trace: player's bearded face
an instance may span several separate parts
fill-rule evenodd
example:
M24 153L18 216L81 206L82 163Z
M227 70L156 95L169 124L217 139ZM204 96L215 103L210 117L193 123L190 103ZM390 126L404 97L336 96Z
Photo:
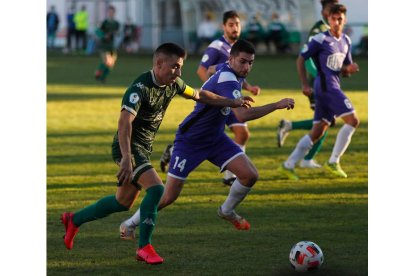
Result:
M225 24L223 24L223 30L226 38L232 41L233 42L239 39L241 31L240 19L238 18L229 18Z
M255 56L252 54L242 52L237 56L230 56L229 61L230 66L237 76L245 78L248 75L252 68Z

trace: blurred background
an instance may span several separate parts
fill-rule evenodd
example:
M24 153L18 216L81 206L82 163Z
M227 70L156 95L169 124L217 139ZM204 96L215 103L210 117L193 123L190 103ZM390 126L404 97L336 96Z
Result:
M112 5L116 7L116 13L115 17L121 24L121 30L127 25L133 27L130 43L127 48L122 43L126 34L120 30L114 42L120 51L150 53L160 44L168 41L177 43L185 47L190 54L203 50L207 45L197 45L198 40L197 29L207 16L216 25L217 30L213 38L221 36L222 12L229 10L236 10L242 18L242 39L247 37L249 23L254 20L259 22L263 29L257 48L259 53L276 53L277 51L273 46L266 43L266 28L275 16L285 26L286 32L284 38L290 47L290 51L296 54L301 44L305 42L310 27L321 18L321 6L319 0L262 0L258 1L238 0L229 1L225 0L116 0L112 1L104 0L47 0L47 10L50 11L53 6L59 18L59 22L54 43L53 50L61 50L65 53L69 52L66 41L66 37L68 30L68 13L80 11L83 6L88 15L88 24L87 28L88 46L85 53L91 54L95 51L96 29L104 19L107 5ZM340 2L346 5L348 9L348 21L346 32L351 38L354 44L355 55L366 51L361 43L368 35L368 0L345 0Z

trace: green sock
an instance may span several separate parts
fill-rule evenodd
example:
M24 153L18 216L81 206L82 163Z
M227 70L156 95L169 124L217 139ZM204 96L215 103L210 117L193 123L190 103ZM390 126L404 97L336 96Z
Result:
M313 125L313 119L309 119L311 120L295 121L293 121L292 124L292 130L297 129L304 129L308 130L312 129Z
M141 248L151 243L151 239L153 231L155 227L155 223L157 215L157 210L159 202L162 196L164 190L164 186L162 184L153 186L146 190L146 194L141 203L140 208L140 215L141 213L139 231L140 233L138 246Z
M106 197L102 198L93 204L86 207L80 210L74 214L73 219L73 223L78 227L84 223L102 218L116 212L127 211L129 208L122 205L116 200L115 195L111 195Z
M101 78L101 79L105 80L108 75L110 71L110 68L106 66L105 67L103 70L103 72Z
M325 132L321 138L315 143L314 144L308 153L304 158L305 160L309 160L313 159L313 158L320 150L322 148L322 144L325 139L327 135L327 131L325 131Z
M98 67L98 70L102 72L103 72L106 67L104 63L100 63Z

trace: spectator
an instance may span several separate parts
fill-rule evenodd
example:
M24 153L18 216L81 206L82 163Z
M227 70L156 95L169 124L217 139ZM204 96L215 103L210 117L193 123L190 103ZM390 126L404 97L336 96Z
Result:
M76 12L74 16L74 20L76 32L76 49L81 50L86 50L87 43L87 39L88 21L89 14L86 10L86 6L82 4L81 10ZM80 44L80 41L82 41L82 44Z
M195 48L195 53L198 53L200 47L201 47L203 43L209 44L214 40L216 33L218 29L217 25L213 20L211 13L207 13L204 20L199 26L197 30L197 38Z
M74 19L75 11L75 7L73 6L72 5L66 17L67 21L67 25L66 44L66 52L71 52L73 48L72 45L72 38L76 38L76 31Z
M123 29L123 33L122 48L128 53L129 53L133 52L135 47L137 46L133 47L137 39L137 29L136 25L131 22L131 18L127 16L127 20L125 24Z
M50 48L54 48L55 46L55 42L56 34L59 24L59 17L55 10L55 6L53 4L50 8L50 10L47 14L47 47Z
M268 25L268 29L267 42L268 51L270 52L270 43L273 43L276 51L278 52L276 53L286 53L289 49L290 48L288 40L288 33L285 26L279 19L279 16L275 11L272 15L271 20Z
M263 40L264 36L264 29L262 25L259 21L257 17L258 16L253 16L251 21L247 24L246 28L247 36L247 40L251 42L254 46L256 49L258 43Z
M366 24L363 29L363 34L361 38L358 46L357 46L359 49L359 53L362 54L367 55L368 53L368 25Z

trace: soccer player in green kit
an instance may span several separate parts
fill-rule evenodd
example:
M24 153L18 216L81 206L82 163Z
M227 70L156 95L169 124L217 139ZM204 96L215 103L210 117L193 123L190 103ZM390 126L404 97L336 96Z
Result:
M291 130L302 129L308 130L312 129L313 123L313 119L298 121L290 121L282 119L279 124L277 136L278 147L282 147L286 138ZM338 0L321 0L322 9L321 13L322 15L322 19L316 22L309 32L308 38L308 42L311 41L312 37L319 33L327 31L330 28L327 19L329 15L329 11L331 7L339 2ZM309 152L300 163L300 166L304 168L319 168L322 166L313 159L316 154L320 151L322 144L325 139L327 135L327 130L322 137L315 143ZM310 85L313 86L314 79L317 75L317 70L315 64L311 58L305 61L305 65L307 73L307 78ZM315 104L314 96L313 94L309 97L311 109L314 110Z
M174 96L178 94L182 96L202 103L224 107L249 107L253 99L249 97L234 99L226 98L205 90L200 91L189 86L180 78L186 53L184 49L174 43L166 43L159 46L154 53L152 70L143 73L130 85L123 96L118 124L118 130L114 137L112 148L112 156L115 163L119 165L117 190L115 195L110 195L74 213L66 212L62 214L61 221L64 225L65 229L64 243L67 249L72 249L75 236L79 230L80 226L84 223L103 218L113 213L129 210L143 187L147 191L140 206L141 213L140 234L136 256L137 260L152 264L160 264L165 260L157 254L151 244L151 240L157 216L157 207L164 190L164 186L161 179L151 164L150 157L155 136L170 102Z
M95 79L104 83L109 73L115 65L117 58L117 53L114 47L114 39L115 35L118 31L120 26L119 22L114 19L115 11L115 7L109 6L107 10L107 17L102 23L98 31L98 35L100 38L100 48L101 62L98 67L95 73Z

